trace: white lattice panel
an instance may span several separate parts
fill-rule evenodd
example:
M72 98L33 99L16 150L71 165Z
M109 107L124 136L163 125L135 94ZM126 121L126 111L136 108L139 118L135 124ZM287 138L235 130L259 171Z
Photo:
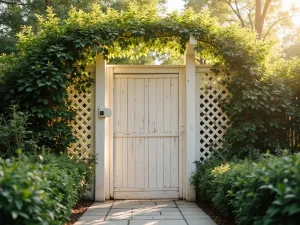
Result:
M76 90L72 86L68 88L69 98L72 102L72 107L76 113L75 119L72 123L73 134L78 138L78 141L72 145L72 147L68 149L81 158L88 156L89 153L94 153L94 104L93 106L94 98L94 84L85 92L80 92ZM87 71L91 73L92 78L94 76L94 72Z
M222 111L219 104L220 99L224 99L227 94L227 90L221 83L223 76L217 76L211 73L204 69L197 69L197 75L199 79L199 86L200 86L198 95L199 101L199 114L200 118L199 123L199 150L198 158L200 161L204 161L211 156L212 152L220 150L222 148L222 144L223 136L229 124L229 120L227 116Z

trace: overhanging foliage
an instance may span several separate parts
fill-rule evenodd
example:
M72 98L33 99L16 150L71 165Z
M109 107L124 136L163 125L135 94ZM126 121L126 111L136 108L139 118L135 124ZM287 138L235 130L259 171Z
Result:
M123 56L125 57L132 56L132 51L139 47L139 55L145 55L150 51L159 52L178 51L184 54L185 46L190 36L194 36L198 41L195 51L208 53L232 71L237 71L237 76L250 83L259 82L263 76L267 57L269 53L269 45L256 40L255 35L247 30L234 26L222 27L206 12L196 14L192 11L186 11L182 14L174 13L161 17L153 8L143 9L130 5L128 11L122 13L109 9L105 13L97 6L88 14L74 9L70 11L68 19L62 21L56 17L49 8L47 18L40 18L39 31L35 35L30 28L25 28L19 36L19 54L13 64L5 72L6 76L1 77L3 84L0 91L1 103L1 109L5 110L9 104L18 104L23 109L33 114L32 123L34 130L43 133L43 144L53 147L58 151L65 150L70 143L75 141L68 122L74 118L74 113L67 99L67 88L71 85L76 85L77 89L84 91L91 81L90 77L83 72L86 65L91 62L96 54L102 54L106 59ZM223 107L230 113L228 117L240 115L237 125L233 123L231 129L242 125L244 112L238 109L234 109L236 102L231 102L230 108ZM237 88L252 88L245 84L239 83L243 85ZM234 95L229 97L234 100L240 96ZM235 95L240 93L233 90ZM231 81L226 84L230 87ZM228 102L223 104L228 107ZM230 110L235 110L233 114Z

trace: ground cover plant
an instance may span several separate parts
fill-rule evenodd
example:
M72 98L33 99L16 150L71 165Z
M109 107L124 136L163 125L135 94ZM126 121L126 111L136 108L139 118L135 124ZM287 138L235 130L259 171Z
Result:
M295 225L299 223L300 213L300 154L288 155L278 157L269 155L265 158L261 159L256 162L245 160L237 160L227 161L214 158L210 159L202 165L198 165L198 169L191 182L195 185L198 195L198 200L211 202L220 213L226 216L234 215L238 224L245 225L252 224L267 225L276 224L280 225L287 224Z

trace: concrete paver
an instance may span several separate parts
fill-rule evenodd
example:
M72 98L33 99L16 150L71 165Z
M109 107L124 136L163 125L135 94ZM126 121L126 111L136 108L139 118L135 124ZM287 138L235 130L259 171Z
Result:
M181 200L176 201L170 200L124 200L120 201L110 201L99 203L94 203L74 225L216 225L207 214L194 203Z
M131 222L130 220L130 225L186 225L186 222L183 220L132 220Z
M195 219L191 220L187 220L188 224L191 225L216 225L216 224L213 220L209 219Z

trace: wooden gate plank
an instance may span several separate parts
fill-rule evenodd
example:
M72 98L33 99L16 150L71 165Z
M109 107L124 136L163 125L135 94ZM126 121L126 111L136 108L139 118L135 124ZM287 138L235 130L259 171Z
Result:
M115 79L115 88L114 86L115 92L114 90L115 95L115 99L118 104L115 105L115 124L114 131L117 132L121 132L121 103L120 105L121 99L121 79Z
M145 159L144 156L144 138L135 138L135 157L136 155L135 162L136 167L135 169L136 183L135 187L139 188L142 187L142 188L145 187L144 176L145 175L144 168Z
M163 138L157 138L157 157L157 175L157 187L160 188L164 187L164 155L163 151L164 147L164 142Z
M171 132L174 133L178 133L179 129L178 127L179 125L179 116L178 118L179 110L179 105L178 107L179 97L178 93L179 91L179 82L178 78L172 78L171 81L171 113L170 111L171 115L170 114L171 120ZM179 173L179 162L178 149L179 145L178 141L178 137L173 137L175 138L170 138L171 143L170 150L171 171L171 187L179 187L178 176L179 176L178 171Z
M171 167L170 152L171 148L170 143L170 138L164 138L163 158L164 178L164 187L170 187L171 185Z
M145 133L149 133L149 92L149 79L145 79L144 82L144 107L145 105L144 114L144 131ZM144 186L145 188L149 186L149 138L144 138Z
M179 173L179 166L178 147L179 145L178 141L178 137L171 138L171 147L170 151L171 163L171 187L179 187L179 183L178 179Z
M164 133L164 125L163 121L164 117L164 97L163 99L164 93L163 94L164 88L164 82L163 84L164 79L157 79L156 100L157 105L156 108L156 126L157 128L156 133Z
M149 133L156 133L157 131L156 125L157 107L156 101L157 95L157 84L156 86L157 80L155 79L150 79L149 82L149 110L150 108L149 115Z
M134 127L135 117L134 102L135 104L135 84L134 79L128 79L128 101L127 99L128 105L128 132L130 133L134 133L135 131ZM120 103L116 102L116 105Z
M132 187L132 188L136 186L135 181L135 138L128 138L128 187ZM115 177L119 176L117 175L119 174L115 174Z
M121 115L121 124L120 129L122 133L127 133L128 129L127 130L128 124L128 93L127 86L128 88L127 79L121 79L120 86L120 91L121 97L120 95ZM126 188L128 184L128 164L127 166L128 160L128 142L127 138L123 138L122 147L122 169L123 177L122 181L123 181L122 185L125 189Z
M169 133L171 130L171 94L170 79L166 78L164 80L163 90L164 92L163 98L164 98L163 119L164 129L164 133Z
M151 188L155 188L157 187L156 180L157 167L156 162L157 162L156 149L156 138L149 138L149 187Z
M122 182L123 184L123 171L122 164L123 160L122 143L122 139L124 138L116 138L115 143L116 143L115 160L115 173L119 175L117 176L115 176L115 187L123 187Z

